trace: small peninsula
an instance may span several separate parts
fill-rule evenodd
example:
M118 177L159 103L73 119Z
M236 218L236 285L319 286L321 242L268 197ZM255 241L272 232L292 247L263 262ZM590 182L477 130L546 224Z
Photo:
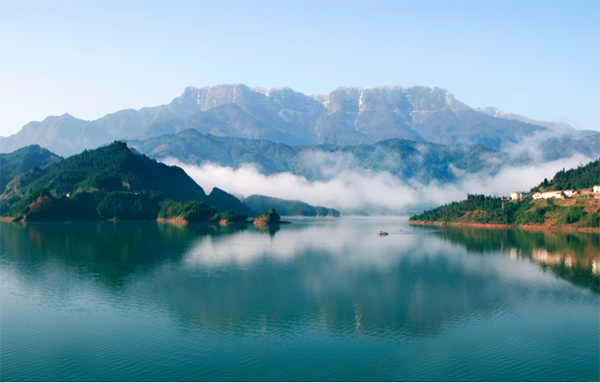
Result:
M555 230L600 232L600 159L572 170L558 172L550 182L546 179L527 193L521 192L513 192L510 197L499 197L479 195L468 195L466 200L451 203L410 217L408 224L430 225L497 227L519 227L532 230Z

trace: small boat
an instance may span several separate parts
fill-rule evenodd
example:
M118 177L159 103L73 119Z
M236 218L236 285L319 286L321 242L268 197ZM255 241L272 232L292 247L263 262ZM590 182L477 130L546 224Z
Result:
M386 231L379 231L377 234L377 235L382 236L387 236L389 233Z

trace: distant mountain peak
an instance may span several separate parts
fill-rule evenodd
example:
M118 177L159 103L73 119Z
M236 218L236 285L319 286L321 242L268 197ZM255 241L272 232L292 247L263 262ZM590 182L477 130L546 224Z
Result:
M61 120L80 120L68 113L63 113L62 115L56 116L48 116L43 119L45 120L42 120L42 123L45 122Z

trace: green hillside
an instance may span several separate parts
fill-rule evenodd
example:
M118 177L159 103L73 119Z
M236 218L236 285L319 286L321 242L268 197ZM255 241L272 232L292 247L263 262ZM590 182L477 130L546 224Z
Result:
M49 168L47 172L39 177L26 182L20 182L16 192L21 195L25 195L36 189L47 189L53 196L62 196L79 192L101 191L110 192L141 192L145 191L162 192L168 197L180 200L203 200L206 195L201 187L194 182L181 168L160 163L143 155L137 154L130 150L125 143L119 142L114 143L94 150L87 150L80 154L72 156Z
M600 228L600 200L581 198L566 200L543 199L539 200L526 199L522 200L508 200L496 197L480 195L469 195L466 200L452 203L410 217L409 222L424 222L478 224L525 225L568 226L575 228Z
M243 202L255 211L267 211L272 207L280 214L284 216L295 216L318 217L340 217L339 211L319 206L312 206L303 202L295 200L287 200L259 195L252 195L242 200Z
M0 193L4 191L9 182L13 180L15 177L32 169L37 168L43 169L62 160L61 157L38 145L31 145L9 153L0 153Z
M112 218L125 219L155 219L167 199L175 201L194 201L215 210L211 215L231 209L240 214L253 214L252 210L231 195L216 188L209 196L180 168L163 164L131 150L121 141L70 157L44 170L36 168L18 176L9 183L5 191L0 197L0 206L3 215L31 220L100 219Z
M468 195L467 200L451 203L410 217L409 222L484 224L559 226L567 226L575 228L600 228L600 200L588 194L564 200L546 199L534 200L530 198L519 200L509 200L497 197L478 195ZM588 188L598 184L599 170L599 159L586 165L567 171L558 172L550 183L546 180L531 191L542 190L556 190Z

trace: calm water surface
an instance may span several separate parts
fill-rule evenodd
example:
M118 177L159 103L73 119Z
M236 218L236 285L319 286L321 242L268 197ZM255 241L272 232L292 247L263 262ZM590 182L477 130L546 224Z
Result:
M204 225L180 227L152 222L25 224L0 223L0 379L4 381L162 381L281 380L508 381L600 381L600 236L593 234L540 233L512 230L408 227L404 218L345 218L341 219L291 219L295 223L263 232L251 226L221 228ZM377 237L377 230L389 230L389 237Z

